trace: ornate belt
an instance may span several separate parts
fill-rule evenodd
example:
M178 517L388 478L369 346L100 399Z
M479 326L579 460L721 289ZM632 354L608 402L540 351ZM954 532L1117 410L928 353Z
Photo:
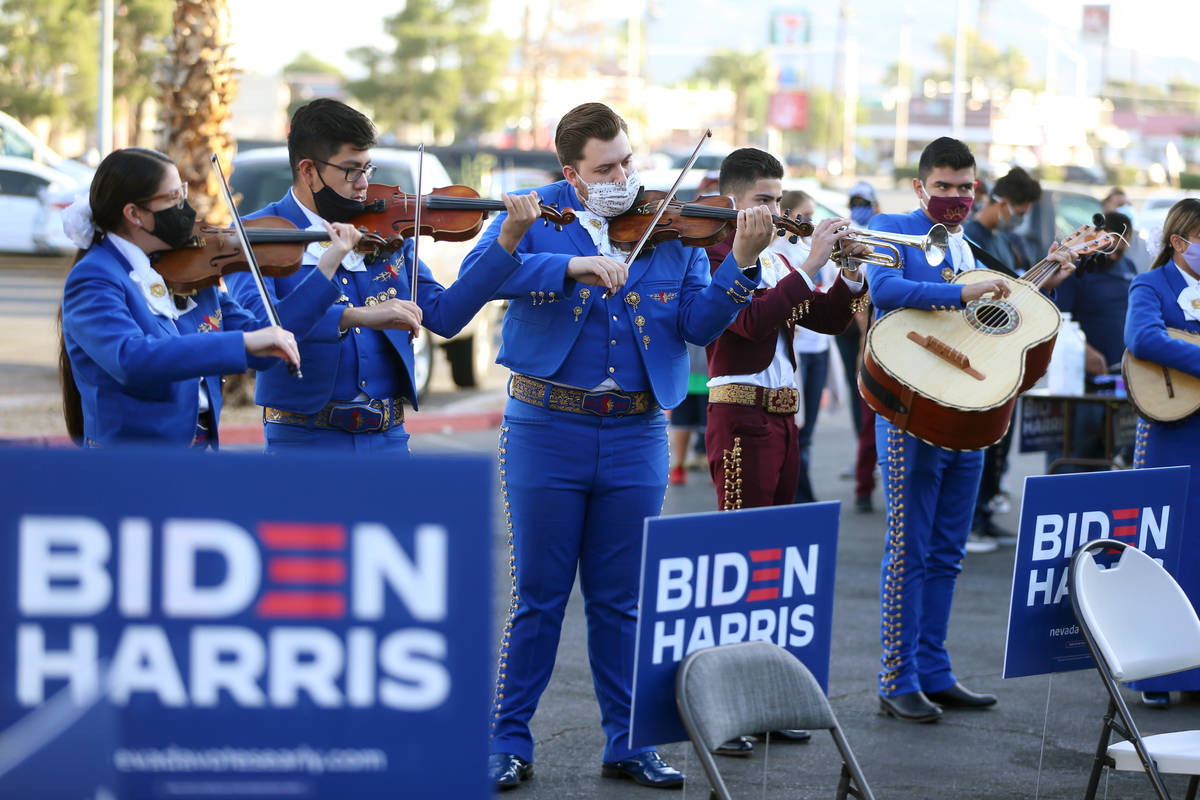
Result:
M508 395L516 399L552 410L583 414L589 413L604 416L620 416L642 414L657 406L650 391L633 392L615 391L591 392L557 385L514 373L509 381Z
M746 384L725 384L709 388L708 399L710 403L721 403L757 407L773 414L786 415L795 414L799 407L797 390L787 387L775 389Z
M362 433L383 432L402 423L404 419L404 409L400 398L386 398L363 402L331 403L314 414L301 414L267 406L263 413L264 422L270 422L314 429L338 430L350 433Z

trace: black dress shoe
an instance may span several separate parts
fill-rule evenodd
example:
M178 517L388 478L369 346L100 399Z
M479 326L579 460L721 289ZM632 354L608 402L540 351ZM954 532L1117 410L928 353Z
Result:
M979 525L974 528L972 532L979 536L989 537L999 545L1015 545L1018 540L1017 535L1012 532L997 525L991 518L987 518Z
M713 751L716 755L740 757L746 757L751 755L753 751L753 743L748 737L740 736L724 742Z
M674 789L683 787L685 775L666 763L656 751L647 751L616 762L602 762L602 776L612 778L627 778L641 785L657 788Z
M960 683L955 683L951 688L937 692L931 692L926 695L930 701L944 708L973 710L984 709L997 704L997 699L994 695L975 693L967 689Z
M880 706L883 713L901 720L919 723L927 723L936 722L942 715L941 709L930 701L923 692L917 691L889 697L879 696Z
M506 753L494 753L489 756L488 767L489 782L498 790L508 790L516 787L524 780L532 778L533 774L533 764L515 755Z
M771 743L805 743L811 740L812 736L811 731L800 729L784 729L754 734L756 739L757 738L761 741L766 741L769 733Z

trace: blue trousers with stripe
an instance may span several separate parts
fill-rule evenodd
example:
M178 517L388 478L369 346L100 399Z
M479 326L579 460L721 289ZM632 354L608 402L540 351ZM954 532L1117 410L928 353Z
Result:
M500 474L512 551L513 592L509 618L502 642L493 723L491 750L533 761L533 738L528 727L554 666L565 608L578 571L585 604L589 660L605 736L603 761L619 760L653 748L630 749L628 739L640 561L645 517L660 514L667 484L668 456L665 419L660 409L629 417L606 417L549 410L509 398L500 434Z
M883 478L887 515L887 531L881 573L881 614L882 668L879 674L879 695L891 697L916 691L935 692L950 688L956 681L945 644L954 590L970 529L983 466L984 451L953 451L935 447L899 430L880 415L876 422L876 444Z

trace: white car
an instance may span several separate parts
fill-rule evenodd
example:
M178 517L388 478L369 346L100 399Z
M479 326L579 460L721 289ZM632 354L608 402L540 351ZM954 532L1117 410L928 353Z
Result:
M24 158L52 168L69 176L81 185L89 184L94 171L84 163L61 156L42 141L11 115L0 111L0 155Z
M75 248L62 232L61 211L73 201L75 193L87 190L87 185L82 185L72 176L29 159L10 156L0 156L0 251L20 253L43 253L68 252Z
M452 379L457 387L471 387L479 385L491 369L499 347L504 307L500 300L486 305L460 333L448 341L434 335L422 335L416 339L415 381L418 394L424 394L433 366L432 344L441 345L450 365ZM241 195L238 208L245 215L280 199L293 183L286 147L269 147L241 151L235 155L230 180L232 191ZM398 186L401 191L412 194L416 181L418 157L417 151L378 147L371 149L371 159L378 169L372 179L372 183ZM477 240L477 236L465 242L434 241L428 237L421 239L420 260L428 265L436 278L445 287L457 279L459 267ZM422 194L453 183L441 162L433 154L426 153L422 173Z

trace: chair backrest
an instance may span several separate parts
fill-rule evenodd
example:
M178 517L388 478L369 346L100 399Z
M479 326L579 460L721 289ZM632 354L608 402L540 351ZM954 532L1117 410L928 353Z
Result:
M694 652L681 663L676 676L676 697L680 712L693 737L710 752L729 739L742 734L783 729L827 729L836 727L837 722L821 688L806 666L787 651L771 643L759 641L708 648Z
M1200 666L1200 620L1185 594L1169 573L1144 552L1114 540L1097 540L1081 546L1071 558L1070 593L1078 622L1090 632L1096 647L1116 680L1129 681L1167 674ZM1093 553L1109 549L1122 550L1119 560L1104 570L1096 563Z

